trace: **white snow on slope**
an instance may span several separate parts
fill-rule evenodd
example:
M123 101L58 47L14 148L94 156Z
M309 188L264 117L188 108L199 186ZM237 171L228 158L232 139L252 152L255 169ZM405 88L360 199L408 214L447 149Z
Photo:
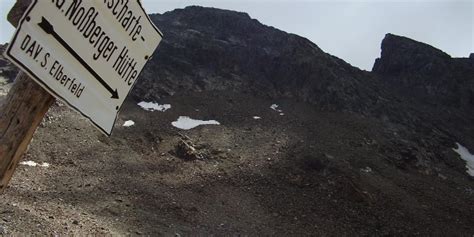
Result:
M19 165L24 165L32 167L40 166L41 167L48 167L51 165L47 163L45 163L39 164L33 161L23 161L19 163L21 164Z
M135 125L135 122L131 120L127 120L129 121L124 121L126 122L122 125L125 127L130 127Z
M474 155L470 153L468 149L458 143L456 143L457 147L457 149L452 149L459 154L462 159L466 161L466 164L467 172L469 175L474 177Z
M260 120L262 118L258 116L253 116L253 119L256 120Z
M161 105L157 103L149 102L145 102L143 101L137 104L145 110L150 111L157 111L164 112L169 109L171 109L171 105L169 104L165 104Z
M177 121L172 122L172 126L173 126L180 129L187 130L194 128L201 125L220 125L220 123L218 121L214 120L210 120L206 121L200 120L191 119L190 117L186 116L180 116Z
M275 104L272 104L270 107L271 109L277 112L282 113L283 111L277 108L279 108L279 105Z

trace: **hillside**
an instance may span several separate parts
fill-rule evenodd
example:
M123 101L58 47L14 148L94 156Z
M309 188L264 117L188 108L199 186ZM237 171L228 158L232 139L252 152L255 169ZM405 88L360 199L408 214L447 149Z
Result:
M20 166L0 202L0 234L27 235L86 234L139 235L275 235L279 236L330 235L472 235L474 231L474 180L467 172L466 163L454 149L461 145L474 152L474 58L454 58L431 46L405 37L387 34L382 41L380 58L376 60L372 72L363 71L325 52L309 40L262 24L245 13L202 7L189 7L150 16L165 34L164 39L127 100L116 124L113 136L109 139L92 127L85 119L58 102L51 108L34 137L24 161L35 161ZM176 125L182 116L214 122L188 130L179 129ZM11 81L16 70L0 58L1 75ZM161 111L147 111L137 104L142 101L159 103Z
M331 110L345 110L362 111L372 104L377 103L375 82L371 81L369 74L357 69L340 59L324 52L314 43L297 35L289 34L272 27L266 26L251 18L248 14L209 8L189 7L160 15L156 14L151 16L153 20L167 35L152 61L147 68L135 90L134 96L147 99L155 99L181 91L227 90L242 91L271 98L293 98Z

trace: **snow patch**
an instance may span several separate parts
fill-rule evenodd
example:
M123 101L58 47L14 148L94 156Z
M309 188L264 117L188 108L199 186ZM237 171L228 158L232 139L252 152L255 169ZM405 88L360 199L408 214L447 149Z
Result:
M258 120L263 119L261 117L257 116L253 116L254 121L255 120Z
M169 104L165 104L161 105L157 103L149 102L145 102L143 101L137 104L142 108L147 111L157 111L164 112L169 109L171 109L171 105Z
M178 120L171 123L172 125L173 126L180 129L187 130L194 128L201 125L220 125L220 123L218 121L214 120L210 120L206 121L200 120L191 119L190 117L186 116L181 116L177 119Z
M40 164L33 161L24 161L19 163L21 164L19 165L24 165L32 167L38 167L36 166L43 167L48 167L51 165L49 164L44 162Z
M135 122L131 120L127 120L129 121L124 121L126 122L122 125L125 127L130 127L135 125Z
M466 164L467 172L469 175L474 177L474 155L470 153L468 149L458 143L456 143L457 147L456 149L452 149L459 154L462 159L466 161Z
M270 107L271 109L277 112L282 113L283 111L277 108L279 108L279 105L275 104L272 104Z

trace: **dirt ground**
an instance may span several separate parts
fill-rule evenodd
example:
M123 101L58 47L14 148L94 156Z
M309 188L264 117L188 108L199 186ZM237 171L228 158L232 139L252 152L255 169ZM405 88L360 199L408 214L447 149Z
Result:
M165 112L147 112L136 105L137 101L128 101L121 113L111 138L104 136L82 117L63 105L55 105L50 111L35 135L24 160L50 163L49 167L19 166L9 187L0 199L0 234L12 235L99 234L184 236L189 235L276 235L280 236L327 235L331 236L352 235L450 235L474 236L474 182L465 172L433 159L429 170L408 162L405 166L392 159L401 153L393 144L409 143L401 125L353 114L320 112L307 105L288 100L272 101L241 94L204 92L200 93L176 95L159 102L172 104L172 108ZM189 116L195 119L215 119L222 124L202 126L186 131L175 128L170 124L180 116ZM180 155L176 148L182 138L187 136L203 159L190 159ZM461 162L452 149L445 149L441 156L457 164ZM274 103L280 105L284 116L269 108ZM130 128L121 126L127 120L133 120L136 124Z

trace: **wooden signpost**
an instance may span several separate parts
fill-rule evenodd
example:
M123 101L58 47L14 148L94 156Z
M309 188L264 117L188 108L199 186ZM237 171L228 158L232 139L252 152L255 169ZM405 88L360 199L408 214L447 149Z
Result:
M5 52L5 56L22 70L18 75L7 97L0 107L0 192L6 188L37 127L56 98L60 100L89 119L92 123L106 135L110 135L116 118L124 100L136 82L139 74L162 39L162 34L153 24L141 6L139 0L117 1L56 0L51 1L35 0L18 0L7 18L17 29L12 41Z

